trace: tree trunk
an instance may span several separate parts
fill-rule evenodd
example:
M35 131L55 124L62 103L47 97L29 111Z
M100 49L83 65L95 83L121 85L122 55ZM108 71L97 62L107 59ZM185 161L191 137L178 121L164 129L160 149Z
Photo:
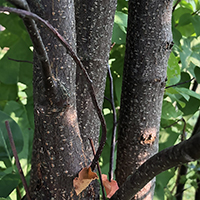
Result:
M130 0L129 3L128 22L126 48L123 79L119 124L117 152L117 164L116 175L118 184L121 185L129 175L134 173L139 166L158 151L158 147L159 129L163 94L165 86L167 64L169 53L169 45L172 40L171 37L171 19L172 1L156 1L135 0L137 1ZM148 184L136 195L134 199L152 199L154 191L155 179Z
M94 183L78 196L76 195L72 184L75 177L81 169L89 164L93 158L92 151L89 145L88 138L94 139L97 148L99 133L99 127L100 123L90 97L85 79L81 73L80 69L76 69L75 63L67 53L65 49L51 33L44 27L38 23L39 32L37 32L33 20L24 20L34 45L34 72L33 85L35 128L33 147L31 178L30 185L31 199L99 199L99 192L98 185ZM67 0L57 2L44 0L40 1L34 0L32 1L28 0L30 10L46 20L55 27L58 31L67 41L75 52L78 48L78 53L94 83L96 93L98 102L101 108L103 100L108 60L111 42L112 29L115 9L116 5L116 0L104 1L76 1L76 10L73 1ZM77 47L76 44L76 29L77 31ZM25 5L17 7L24 8ZM75 13L77 22L75 24Z
M38 24L43 43L46 49L51 67L54 82L58 86L55 92L49 91L50 90L46 84L48 77L45 76L46 71L42 69L44 64L41 62L41 58L38 54L37 49L34 44L34 71L33 84L35 130L33 146L32 161L32 166L30 186L31 197L34 199L65 199L69 197L77 199L72 185L73 179L82 167L84 167L86 162L83 150L83 146L78 125L76 110L75 82L76 78L76 67L71 57L65 53L66 51L63 46L59 43L55 37L50 34L46 28ZM59 33L64 36L74 50L76 42L75 33L74 5L72 1L68 0L57 2L56 3L43 0L44 1L28 1L31 11L37 14L51 23L54 27L58 29ZM63 94L58 90L63 87L65 91ZM63 105L62 100L66 101L66 105ZM29 32L31 28L27 27Z
M104 94L108 62L111 43L112 31L114 16L116 5L116 0L105 0L107 1L93 0L90 1L86 0L75 0L76 19L77 41L77 53L85 67L92 80L95 91L99 105L101 108L104 98ZM87 84L81 70L77 67L77 77L76 81L77 85L77 109L79 125L80 130L81 134L87 154L87 158L88 158L90 162L93 158L93 153L92 153L88 138L93 139L96 149L98 146L100 126L100 122L97 114L90 97Z

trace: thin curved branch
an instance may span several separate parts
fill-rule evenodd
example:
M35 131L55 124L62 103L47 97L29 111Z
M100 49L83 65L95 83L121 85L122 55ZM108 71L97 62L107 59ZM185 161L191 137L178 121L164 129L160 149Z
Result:
M114 100L113 83L112 73L111 72L110 67L111 66L107 65L108 71L108 75L110 83L110 98L111 96L110 102L112 107L113 113L113 124L112 135L111 144L110 157L109 174L109 180L110 182L113 178L113 170L114 156L115 146L115 142L117 126L117 118L115 106Z
M105 193L102 179L102 175L100 167L99 162L97 162L97 169L99 174L99 178L102 191L103 200L106 200L106 196ZM91 138L88 138L93 152L94 157L96 153L93 141Z
M200 158L200 133L199 133L189 139L182 142L177 145L168 148L156 154L141 165L133 175L129 176L125 182L116 193L112 196L111 200L117 200L126 199L126 200L130 199L152 179L160 173L178 165L196 160Z
M182 85L186 83L190 82L196 78L194 76L192 79L182 82L172 85L165 87L165 89L172 88L170 87L175 87L179 85Z
M13 138L11 130L9 123L9 121L5 121L5 123L9 139L13 154L15 159L16 165L20 175L24 188L26 192L27 199L30 200L31 200L30 195L28 188L28 187L23 171L20 163L19 160L17 153L17 152Z
M97 101L92 81L89 76L85 68L80 60L69 44L67 42L55 29L52 25L37 15L28 11L25 10L8 7L0 7L0 11L4 11L11 12L15 13L24 18L28 18L33 19L39 21L45 25L56 37L66 49L68 54L71 56L77 65L79 67L80 67L84 74L86 78L87 83L88 83L90 95L92 99L92 101L96 110L101 123L102 129L102 135L100 143L97 151L95 156L91 163L91 168L93 171L95 167L97 162L98 161L101 154L106 141L106 134L107 130L106 127L106 123L104 117L100 108Z
M33 19L31 18L25 18L26 15L22 14L19 10L18 14L16 11L15 13L19 15L24 21L24 23L28 31L34 47L34 49L37 53L38 59L40 60L42 68L43 76L43 80L46 91L50 92L48 94L54 95L55 93L55 89L54 91L55 85L53 79L49 58L46 50L39 32L37 27ZM26 0L8 0L9 2L18 8L22 9L25 11L30 12L30 9L28 3L27 4ZM11 10L7 12L12 12Z

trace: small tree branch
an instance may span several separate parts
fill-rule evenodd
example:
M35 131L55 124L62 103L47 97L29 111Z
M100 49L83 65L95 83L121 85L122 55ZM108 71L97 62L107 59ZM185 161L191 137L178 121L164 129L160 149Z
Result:
M10 143L13 153L16 163L17 168L19 172L23 185L26 192L26 196L28 200L31 200L30 195L27 184L26 180L24 176L24 174L21 167L17 153L15 145L12 134L9 123L8 121L5 121L6 128L8 133L8 138L9 136Z
M182 0L177 0L173 7L172 11L173 13L176 7L181 1Z
M93 104L96 110L101 123L102 129L102 135L100 143L97 151L91 164L91 168L93 171L95 167L97 162L98 161L101 154L106 141L106 134L107 130L106 127L106 123L104 117L100 108L97 101L92 81L89 76L85 68L80 60L69 44L67 42L56 30L53 26L43 19L37 15L28 11L25 10L8 7L0 7L0 11L6 11L15 13L24 18L33 19L39 21L45 25L54 35L61 43L66 49L68 54L71 56L77 65L83 72L86 78L87 83L88 83L90 95L92 99ZM52 85L53 83L50 79L50 83L52 82ZM47 79L50 78L52 77L48 77Z
M46 90L48 95L55 95L55 85L52 74L51 67L48 55L46 50L39 32L37 27L33 19L31 18L26 18L26 15L22 13L20 14L20 9L23 9L22 11L25 11L30 12L30 9L26 0L8 0L9 2L18 8L20 8L18 11L18 13L17 12L12 12L19 15L24 21L24 23L27 29L33 44L34 48L34 49L37 53L38 58L41 63L44 86ZM13 8L12 7L13 11L16 10L17 10L17 9ZM7 12L11 12L11 10Z
M106 198L103 184L102 177L101 168L100 170L99 162L97 162L97 169L99 174L99 178L101 185L102 191L103 199L106 200ZM93 155L95 156L96 153L93 141L91 138L88 138L90 142L91 148L92 146Z
M189 139L182 142L177 145L168 148L156 154L140 166L133 175L130 175L125 182L119 189L111 198L111 200L131 199L136 193L146 185L149 181L160 173L178 165L196 160L200 158L200 133L199 133Z
M108 71L108 75L110 83L110 99L111 97L110 102L112 107L113 113L113 123L112 136L111 143L110 158L109 175L109 180L110 182L113 178L113 167L114 157L115 145L115 141L117 125L117 119L115 105L114 100L113 83L112 73L111 72L110 67L111 66L107 65Z
M165 89L172 88L170 87L175 87L179 85L182 85L186 83L190 82L196 78L194 76L192 79L179 83L165 87Z
M26 60L21 60L15 59L8 57L8 60L11 60L17 62L22 62L26 63L33 64L33 62Z

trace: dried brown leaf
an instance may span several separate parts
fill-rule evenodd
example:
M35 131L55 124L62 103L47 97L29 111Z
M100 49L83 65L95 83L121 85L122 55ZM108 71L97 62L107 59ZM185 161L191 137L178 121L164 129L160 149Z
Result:
M78 195L90 184L92 180L98 179L98 177L96 173L94 172L92 172L91 167L88 168L86 167L84 168L79 172L78 177L76 177L73 181L73 186L75 189L76 194Z
M111 198L114 193L119 189L117 182L115 180L111 180L111 182L107 179L107 175L103 174L102 175L102 181L106 191L107 197L107 198Z

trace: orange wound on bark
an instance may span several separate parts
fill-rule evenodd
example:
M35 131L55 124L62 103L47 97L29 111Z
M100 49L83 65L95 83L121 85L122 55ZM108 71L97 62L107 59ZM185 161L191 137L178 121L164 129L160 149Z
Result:
M76 194L79 195L83 190L87 188L87 187L91 182L92 181L96 179L98 179L98 177L96 173L92 171L90 167L88 168L86 167L84 168L79 172L78 177L76 177L73 181L73 186L75 189Z

